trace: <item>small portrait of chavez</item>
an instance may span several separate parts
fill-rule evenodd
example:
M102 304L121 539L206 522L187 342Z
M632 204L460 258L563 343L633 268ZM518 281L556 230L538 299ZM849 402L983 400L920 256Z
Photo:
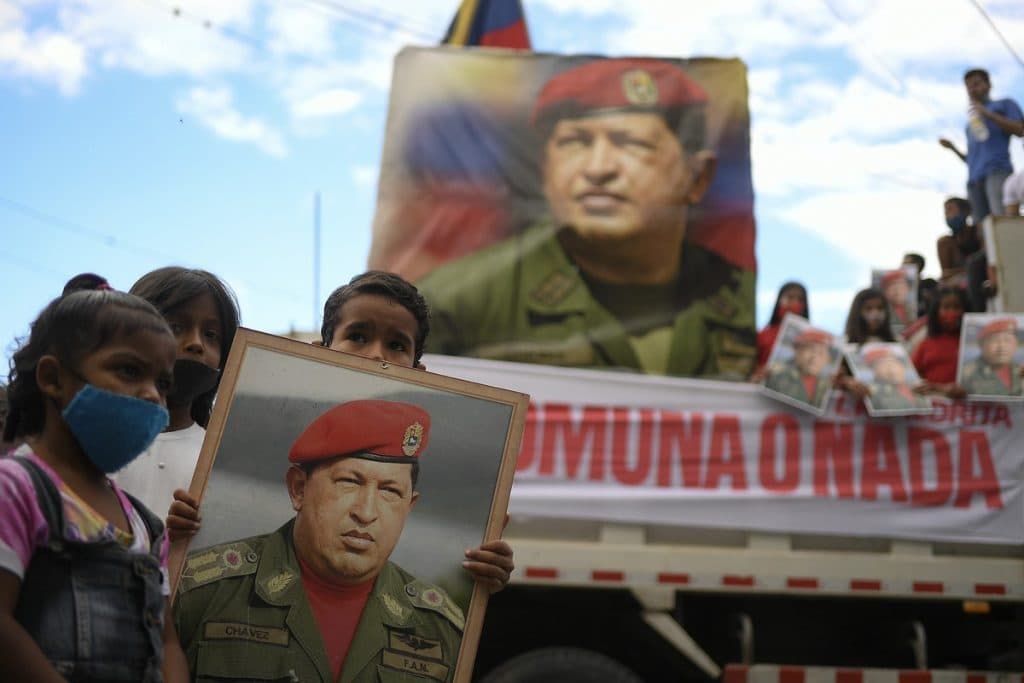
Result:
M847 351L847 358L852 374L869 387L869 395L865 397L865 404L871 416L883 416L927 413L931 411L930 400L913 392L913 387L921 381L902 345L898 343L873 343L864 345L855 351Z
M966 390L968 400L1011 401L1024 400L1024 346L1020 343L1024 332L1024 314L966 314L963 319L958 370L958 383Z
M836 373L841 354L835 338L828 332L811 326L805 318L789 313L784 319L779 335L769 357L763 389L769 396L816 414L823 414L827 406L832 387L832 377Z
M912 265L906 265L896 269L872 269L872 287L882 292L884 296L891 315L891 324L894 334L899 334L903 329L917 318L917 296L918 276L916 267Z

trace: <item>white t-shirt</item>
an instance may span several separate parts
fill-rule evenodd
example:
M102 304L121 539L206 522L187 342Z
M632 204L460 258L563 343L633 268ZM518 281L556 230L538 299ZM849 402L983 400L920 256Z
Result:
M161 433L147 450L112 477L120 487L135 496L160 518L165 518L173 499L173 491L180 488L188 490L195 469L206 431L196 423L186 429Z
M1024 170L1010 175L1003 184L1003 205L1016 204L1024 204Z

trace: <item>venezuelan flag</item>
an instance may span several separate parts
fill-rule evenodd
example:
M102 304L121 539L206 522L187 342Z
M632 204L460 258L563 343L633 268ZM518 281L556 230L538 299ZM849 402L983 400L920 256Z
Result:
M527 49L531 47L521 0L462 0L461 4L441 44L464 46L483 46Z

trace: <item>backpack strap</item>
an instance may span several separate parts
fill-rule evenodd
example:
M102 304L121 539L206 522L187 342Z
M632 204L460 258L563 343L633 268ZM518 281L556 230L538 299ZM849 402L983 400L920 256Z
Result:
M131 494L121 488L121 491L127 498L142 519L147 529L149 535L151 546L156 547L158 539L164 534L165 526L163 522L146 506Z
M12 460L20 464L29 475L35 489L37 500L49 528L49 537L48 541L51 545L55 543L61 543L64 539L64 530L65 526L63 510L63 500L55 484L42 468L30 459L24 456L11 456Z

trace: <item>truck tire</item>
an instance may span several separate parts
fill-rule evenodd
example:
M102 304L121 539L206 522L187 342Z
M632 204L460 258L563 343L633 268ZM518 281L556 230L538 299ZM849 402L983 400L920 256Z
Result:
M562 683L644 683L641 679L628 668L616 660L601 654L584 649L567 647L551 647L526 652L505 662L480 679L479 683L551 683L555 681Z

